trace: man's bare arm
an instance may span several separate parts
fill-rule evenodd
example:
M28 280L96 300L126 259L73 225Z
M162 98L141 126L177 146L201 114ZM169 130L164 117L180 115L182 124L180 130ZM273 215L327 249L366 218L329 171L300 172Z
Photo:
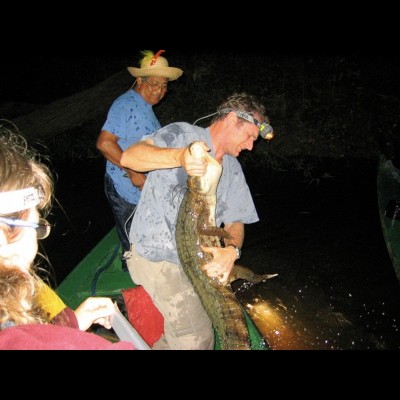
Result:
M141 172L146 172L159 169L165 169L183 167L189 175L196 176L201 176L205 173L207 164L205 159L200 159L191 155L188 147L180 148L163 148L155 146L152 140L143 140L131 146L123 152L121 159L122 166ZM209 150L204 142L204 149Z

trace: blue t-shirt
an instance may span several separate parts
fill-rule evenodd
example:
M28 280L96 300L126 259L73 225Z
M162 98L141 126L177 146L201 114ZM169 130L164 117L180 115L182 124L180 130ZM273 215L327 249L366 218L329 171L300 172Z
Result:
M187 181L186 171L182 168L172 168L170 169L162 169L149 172L135 213L132 222L130 233L130 242L134 244L139 255L154 262L165 260L180 265L176 248L175 235L176 222L180 204L183 198ZM249 188L247 184L240 164L235 157L224 155L223 160L223 169L217 190L216 225L227 224L235 222L253 223L259 220ZM185 147L194 141L205 141L211 150L210 155L215 157L209 129L207 129L180 122L168 125L144 138L151 138L156 146L163 147L180 148Z
M144 100L142 96L133 90L130 90L117 98L110 107L106 121L101 129L110 132L120 138L118 143L122 150L124 150L141 139L145 135L153 132L161 127L161 126L154 113L151 105ZM125 171L118 167L114 164L107 160L106 167L106 171L113 181L116 190L121 197L132 204L137 204L141 194L140 190L132 184L130 179L126 175Z

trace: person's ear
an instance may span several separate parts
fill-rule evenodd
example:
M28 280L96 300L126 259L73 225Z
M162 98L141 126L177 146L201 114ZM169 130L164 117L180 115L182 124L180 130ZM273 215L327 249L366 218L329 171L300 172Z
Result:
M237 114L233 111L230 111L227 116L228 124L230 126L235 126L237 122L238 116L237 118Z

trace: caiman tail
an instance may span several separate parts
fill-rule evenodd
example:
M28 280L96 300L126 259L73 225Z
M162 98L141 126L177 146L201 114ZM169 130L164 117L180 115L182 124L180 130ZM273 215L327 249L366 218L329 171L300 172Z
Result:
M250 349L248 330L242 310L230 286L221 286L215 280L208 277L201 267L212 260L212 255L205 253L201 250L200 245L208 247L221 247L220 237L225 238L230 236L224 229L216 227L215 219L216 199L216 192L222 171L222 166L204 150L197 142L190 144L191 153L207 158L208 166L206 174L202 177L188 177L188 189L180 206L176 230L176 240L178 253L183 270L192 284L212 322L219 336L222 349L231 350ZM272 276L257 276L251 273L244 278L252 276L254 281L260 281ZM239 272L238 276L233 270L235 278L241 277ZM243 270L248 270L241 266Z
M203 214L208 213L208 206L192 192L188 191L183 200L180 207L176 236L178 253L182 267L197 293L219 336L222 349L250 349L247 327L241 308L230 286L217 286L202 270L202 266L212 259L208 254L201 251L200 244L213 247L220 246L217 236L204 235L200 233L201 229L196 221L207 217Z

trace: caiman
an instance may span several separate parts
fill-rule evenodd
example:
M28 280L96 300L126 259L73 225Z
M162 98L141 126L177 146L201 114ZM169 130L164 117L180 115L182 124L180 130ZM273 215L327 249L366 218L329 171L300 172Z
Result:
M189 147L190 153L196 157L206 157L208 164L206 174L201 177L195 177L189 176L187 182L187 190L181 203L177 218L176 235L177 249L182 268L196 291L219 336L222 350L250 350L251 346L247 327L242 309L230 285L221 285L216 278L211 278L202 270L202 266L211 261L212 255L201 250L201 245L208 247L221 247L220 238L229 238L229 233L222 228L216 226L215 214L216 208L216 194L218 185L222 172L222 166L202 148L199 142L193 142ZM254 282L259 282L277 275L257 275L248 269L235 264L230 275L229 284L239 278Z

